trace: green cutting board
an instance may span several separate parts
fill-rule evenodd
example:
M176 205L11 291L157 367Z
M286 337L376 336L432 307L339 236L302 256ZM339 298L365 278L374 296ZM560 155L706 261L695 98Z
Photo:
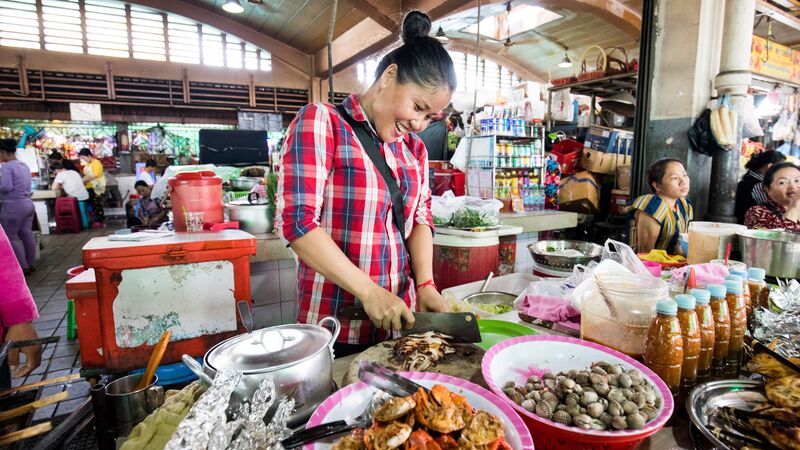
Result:
M536 331L528 327L516 323L498 320L490 320L478 320L478 324L482 339L482 341L474 344L483 349L487 350L492 346L504 340L515 337L538 334Z

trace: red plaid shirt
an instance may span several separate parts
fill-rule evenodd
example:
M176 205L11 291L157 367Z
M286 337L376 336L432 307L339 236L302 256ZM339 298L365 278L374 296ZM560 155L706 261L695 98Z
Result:
M332 104L309 104L301 110L290 125L282 150L277 192L276 231L286 245L318 227L324 229L349 259L376 283L402 298L412 310L416 310L416 296L407 256L400 233L393 221L391 197L383 179L349 126ZM430 209L431 193L429 188L427 152L423 143L416 135L408 134L399 142L381 143L361 108L358 95L352 94L342 104L356 121L367 122L371 134L382 151L405 199L405 237L409 236L415 224L433 225ZM297 296L299 305L298 322L314 324L326 316L337 316L343 326L338 341L342 343L373 343L387 338L388 334L375 328L370 321L349 320L337 314L340 309L355 304L355 297L321 275L300 260L298 264Z

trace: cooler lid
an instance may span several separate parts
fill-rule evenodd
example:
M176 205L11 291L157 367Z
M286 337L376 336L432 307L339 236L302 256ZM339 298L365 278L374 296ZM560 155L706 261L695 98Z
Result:
M254 255L256 251L256 241L254 236L242 230L227 229L217 232L196 232L190 233L180 232L168 237L140 242L122 241L109 241L107 237L99 237L91 239L82 249L84 267L103 267L102 261L111 258L126 258L149 255L166 255L177 252L231 251L231 255L216 259L246 255ZM131 260L131 267L137 267L135 260Z
M217 176L215 172L208 170L201 171L195 171L179 172L167 182L172 186L179 184L208 185L222 185L222 177Z

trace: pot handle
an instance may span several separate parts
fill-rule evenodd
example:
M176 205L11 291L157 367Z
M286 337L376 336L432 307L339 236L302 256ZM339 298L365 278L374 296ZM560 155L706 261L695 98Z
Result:
M333 327L332 336L328 344L328 346L333 350L333 344L335 343L338 336L340 332L340 322L335 317L329 316L331 317L326 317L320 320L317 325L320 326L325 326L324 323L330 322Z
M248 203L251 204L257 203L260 198L260 196L258 192L250 192L247 197Z
M204 373L203 368L194 358L187 354L182 354L182 360L186 365L201 381L209 386L212 386L213 381L208 375Z

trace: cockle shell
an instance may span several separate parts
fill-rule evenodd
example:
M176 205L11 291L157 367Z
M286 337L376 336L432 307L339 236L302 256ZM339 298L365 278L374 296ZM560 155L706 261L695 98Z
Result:
M572 422L572 418L568 412L564 411L557 411L553 414L552 419L553 421L565 425L570 425Z

